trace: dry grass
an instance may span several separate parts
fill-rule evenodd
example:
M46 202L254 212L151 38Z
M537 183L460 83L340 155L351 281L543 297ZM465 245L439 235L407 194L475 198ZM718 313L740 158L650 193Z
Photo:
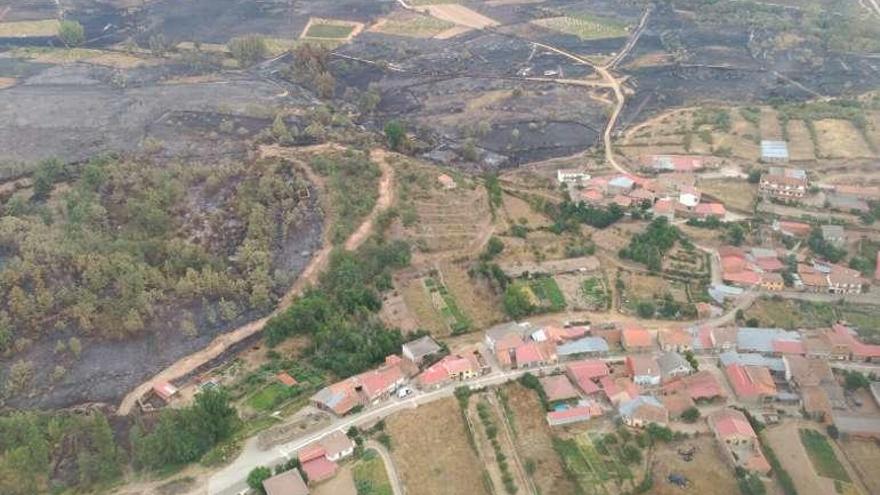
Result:
M760 131L757 126L743 118L738 111L730 111L731 119L731 131L728 133L713 132L713 145L716 150L722 148L730 148L732 156L747 159L754 159L759 156L760 150L758 139L760 135Z
M24 48L17 48L12 51L14 57L29 59L36 62L50 64L63 64L77 62L83 62L112 68L127 69L133 68L157 62L122 52L80 48L70 48L26 47Z
M874 153L870 150L862 135L849 121L833 119L814 121L820 153L823 157L838 158L850 158L875 157Z
M867 133L868 137L876 149L880 149L880 110L866 112L869 123Z
M388 17L382 19L369 29L371 31L391 35L420 38L432 38L454 27L453 23L425 15L404 11L396 11L391 13Z
M799 437L798 422L788 422L783 425L765 430L763 437L764 441L767 441L775 452L782 466L789 474L793 480L799 495L825 495L837 493L832 480L818 476L815 471Z
M422 495L436 495L459 494L488 495L481 473L480 462L469 443L464 423L456 399L449 398L400 413L388 419L386 429L392 440L392 456L407 492Z
M789 148L790 158L795 161L802 160L813 160L816 158L815 153L815 146L806 124L800 120L793 120L788 122Z
M23 21L0 22L0 37L20 38L33 37L48 37L57 35L60 23L57 19L44 19L46 20Z
M511 223L524 225L530 228L537 228L551 225L552 223L548 217L535 211L528 202L508 194L504 194L503 199L503 209L508 219Z
M763 140L777 140L782 139L782 128L776 111L770 108L763 107L761 110L761 117L760 121L761 135Z
M399 292L411 314L416 318L419 328L423 328L431 334L437 336L444 336L450 333L441 316L434 307L429 296L424 287L420 278L414 278L404 283L399 289Z
M332 478L315 486L311 491L312 495L357 495L358 492L354 482L352 470L353 463L349 463L340 467L336 475Z
M6 77L0 77L0 89L3 89L11 87L15 85L18 79Z
M488 287L475 285L466 272L461 266L450 263L444 263L439 266L445 284L458 305L471 320L475 329L485 328L503 319L504 315L500 308L500 302Z
M530 460L535 463L536 468L532 478L540 494L563 494L576 493L576 487L566 474L562 463L552 444L552 432L545 419L541 404L534 392L516 383L504 386L503 391L507 396L511 412L511 422L515 432L515 443L521 459L525 464Z
M419 10L428 12L432 16L438 19L474 29L481 29L499 25L496 21L481 14L462 5L450 3L444 4L434 4L419 8Z
M701 181L698 186L703 193L713 196L725 204L727 208L743 211L752 211L757 192L756 186L741 180L719 179L717 180L711 180Z
M870 493L880 493L880 470L877 469L877 463L880 458L880 447L876 442L863 440L845 440L838 443L844 453L846 458L853 467Z
M625 27L622 23L609 19L605 19L587 15L579 15L577 16L567 16L541 19L532 21L533 23L545 28L567 34L573 35L583 40L611 38L626 36L627 32Z
M653 468L654 480L654 487L650 493L656 495L678 495L682 493L707 494L739 494L733 470L725 463L721 453L713 438L704 436L688 440L682 444L677 443L665 444L659 443L655 451ZM676 473L685 476L692 484L684 491L680 488L666 481L670 473ZM678 448L692 445L697 448L697 453L691 462L684 462L677 453Z

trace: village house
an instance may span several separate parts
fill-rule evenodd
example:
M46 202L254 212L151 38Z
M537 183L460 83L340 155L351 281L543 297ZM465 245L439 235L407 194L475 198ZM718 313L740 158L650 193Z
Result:
M609 375L610 371L606 363L599 360L588 360L569 363L566 367L566 374L571 381L575 383L584 395L589 395L599 392L600 389L596 383L596 381Z
M416 340L402 344L402 356L412 362L417 366L421 367L425 360L434 356L438 356L443 352L441 346L429 336L426 335Z
M604 376L599 379L602 392L610 403L616 406L624 402L630 401L639 395L639 388L629 377L618 377Z
M781 234L786 236L804 238L810 235L812 228L810 224L802 222L788 221L778 220L780 221L774 221L773 226L774 231L777 231Z
M688 375L694 371L689 362L680 354L676 352L664 352L657 360L660 369L661 379L664 383L676 378Z
M661 390L663 394L680 393L687 396L692 402L709 402L718 399L725 399L726 395L722 386L711 371L703 370L690 375L682 376L664 383Z
M612 196L620 194L624 195L630 192L635 186L635 181L631 178L625 175L618 175L609 180L607 184L606 193L607 195Z
M641 158L643 168L657 172L670 172L691 173L704 169L704 158L699 156L673 155L649 155Z
M843 390L837 382L830 367L826 361L798 356L786 356L785 359L791 374L791 378L789 382L793 388L801 394L804 412L811 418L817 421L830 421L832 416L832 408L846 409L846 402Z
M745 366L738 364L730 364L725 367L724 370L731 387L739 400L751 403L763 403L772 401L776 397L777 391L774 380L768 368L759 366Z
M609 351L609 345L603 338L594 336L588 336L578 339L563 343L557 346L556 351L557 355L560 360L585 357L605 356Z
M553 402L572 400L578 398L579 394L566 375L562 374L543 377L539 379L548 401Z
M808 179L806 173L803 169L797 169L778 167L770 167L768 171L760 177L759 190L763 193L767 194L778 199L787 200L794 200L804 198L808 189Z
M725 457L732 467L737 467L764 475L770 472L771 466L762 453L757 435L754 431L743 413L734 409L726 408L714 412L707 417L707 421L716 439L722 446Z
M656 359L650 355L632 355L626 357L625 362L628 376L630 376L635 384L645 387L656 386L660 384L661 380L661 374L660 367Z
M651 333L640 326L634 324L630 324L623 327L621 331L621 344L625 351L632 352L647 352L653 349L653 339Z
M763 273L761 277L760 285L762 289L775 292L782 291L785 287L784 279L782 275L777 273Z
M669 413L665 406L657 399L650 396L641 395L631 400L621 403L618 408L619 413L623 423L630 427L643 428L653 423L662 426L667 426L669 419Z
M546 416L547 421L550 426L561 426L579 422L583 422L595 417L601 416L604 412L600 406L594 402L586 402L572 407L548 412Z
M675 203L671 198L661 198L653 205L652 212L655 217L664 217L671 221L675 219L675 214L676 210Z
M468 355L452 355L446 356L436 363L426 369L415 378L419 388L425 390L435 389L453 382L457 382L469 380L478 376L481 372L481 367L475 354Z
M324 454L327 459L331 461L336 462L352 455L354 451L355 445L353 441L344 433L340 431L334 431L319 441L319 445L324 449Z
M694 209L694 216L699 219L704 220L711 218L715 218L722 221L726 216L726 209L724 205L720 203L710 202L700 202Z
M266 479L262 483L263 489L267 495L309 495L309 490L298 469L294 468Z
M658 340L660 347L663 351L667 351L684 352L693 350L694 337L687 329L679 328L672 328L658 331Z
M405 383L406 375L403 370L401 358L393 355L387 357L384 365L375 370L371 370L330 385L320 390L310 398L311 403L318 408L341 416L349 412L356 407L374 404L380 400L388 397L400 386Z

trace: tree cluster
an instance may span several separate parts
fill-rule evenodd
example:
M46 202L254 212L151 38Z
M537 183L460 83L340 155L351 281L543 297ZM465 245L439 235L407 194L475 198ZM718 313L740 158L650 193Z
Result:
M661 271L663 257L681 238L681 234L677 228L671 225L665 217L655 218L645 231L632 237L628 246L621 249L619 254L621 258L628 259L645 264L651 271Z
M606 208L605 207L589 205L584 202L575 203L570 201L566 201L557 206L547 202L545 207L549 216L554 220L554 224L550 229L556 233L567 232L580 232L580 224L586 224L601 229L609 226L623 218L625 212L619 205L613 204Z

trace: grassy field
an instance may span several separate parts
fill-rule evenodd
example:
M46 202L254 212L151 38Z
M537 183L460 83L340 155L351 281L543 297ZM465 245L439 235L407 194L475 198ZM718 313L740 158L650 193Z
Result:
M815 470L821 476L845 482L850 482L850 478L844 467L837 458L835 452L824 435L816 430L808 429L799 429L800 439L806 450Z
M582 491L589 494L600 494L613 493L613 487L619 487L626 484L633 485L635 478L633 471L621 458L622 446L617 442L611 444L606 442L596 443L602 436L584 432L571 439L564 439L558 438L554 440L554 445L559 455L563 458L568 470L576 479Z
M828 326L835 321L837 317L834 305L828 304L786 300L775 300L771 298L760 298L745 313L746 319L756 318L759 322L759 326L789 328L812 328Z
M611 300L611 296L606 287L603 279L597 277L593 277L583 281L581 288L583 296L589 303L595 307L605 309L609 307Z
M722 179L718 180L711 180L701 181L699 187L705 194L713 196L725 204L727 208L750 212L752 211L757 192L756 186L745 181L739 180L735 181L727 179Z
M351 25L334 24L324 23L314 23L308 27L304 37L311 38L344 39L348 37L353 31L355 27Z
M280 383L270 383L249 397L247 401L248 405L256 410L265 412L273 410L277 406L289 398L293 397L297 392L296 387L288 387Z
M0 37L9 37L13 38L20 37L47 37L57 35L60 22L55 19L44 19L46 20L0 22Z
M434 302L436 308L440 313L453 335L455 335L466 332L471 326L471 321L462 311L455 299L446 286L441 283L436 279L431 277L424 278L424 284Z
M541 305L551 312L556 312L565 309L566 303L563 295L555 280L551 277L539 277L528 281L527 284L531 291L540 301Z
M573 35L583 40L609 38L621 37L626 35L627 31L624 24L614 20L595 16L587 14L580 14L576 15L534 20L534 23L540 26L560 32Z
M392 446L391 452L407 492L423 495L438 495L457 494L488 495L477 457L470 445L458 403L454 398L449 398L394 415L387 420L386 432L391 436ZM425 462L426 455L430 457L430 462Z
M880 470L877 469L877 460L880 459L880 447L874 441L866 440L854 440L845 440L838 443L845 453L847 458L861 479L868 489L868 493L880 493Z
M393 493L382 458L373 450L367 450L360 461L355 464L353 470L353 476L358 495L392 495Z
M413 14L408 12L396 15L392 15L379 22L372 30L383 34L419 38L430 38L455 26L453 23L445 21L433 17L417 14Z
M326 178L329 189L329 199L326 203L333 219L331 237L335 245L344 242L373 208L378 197L378 184L381 173L378 166L363 152L334 152L315 156L311 161L311 166L317 173Z

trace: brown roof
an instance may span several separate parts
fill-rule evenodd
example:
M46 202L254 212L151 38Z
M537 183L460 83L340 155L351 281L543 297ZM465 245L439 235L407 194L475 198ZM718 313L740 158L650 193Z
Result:
M578 397L577 391L571 383L566 375L554 375L539 379L547 396L547 399L551 401L557 401L575 398Z
M834 377L830 367L826 361L819 359L810 359L796 355L791 355L784 357L788 362L792 378L799 387L805 387L816 386L824 382L834 381Z
M298 469L295 468L280 474L273 476L263 481L263 487L267 495L308 495L309 491Z
M346 434L340 431L335 431L320 440L320 444L325 451L327 456L332 457L347 450L354 448L354 444Z
M660 399L662 403L667 409L672 416L679 416L686 410L694 406L694 402L686 394L679 392L675 392L670 394L662 396Z
M820 413L824 415L824 419L830 419L832 414L832 407L828 396L823 388L816 386L802 388L803 407L805 412L811 414Z
M686 330L682 328L673 328L658 331L658 337L661 345L682 346L690 346L693 341L693 336Z

